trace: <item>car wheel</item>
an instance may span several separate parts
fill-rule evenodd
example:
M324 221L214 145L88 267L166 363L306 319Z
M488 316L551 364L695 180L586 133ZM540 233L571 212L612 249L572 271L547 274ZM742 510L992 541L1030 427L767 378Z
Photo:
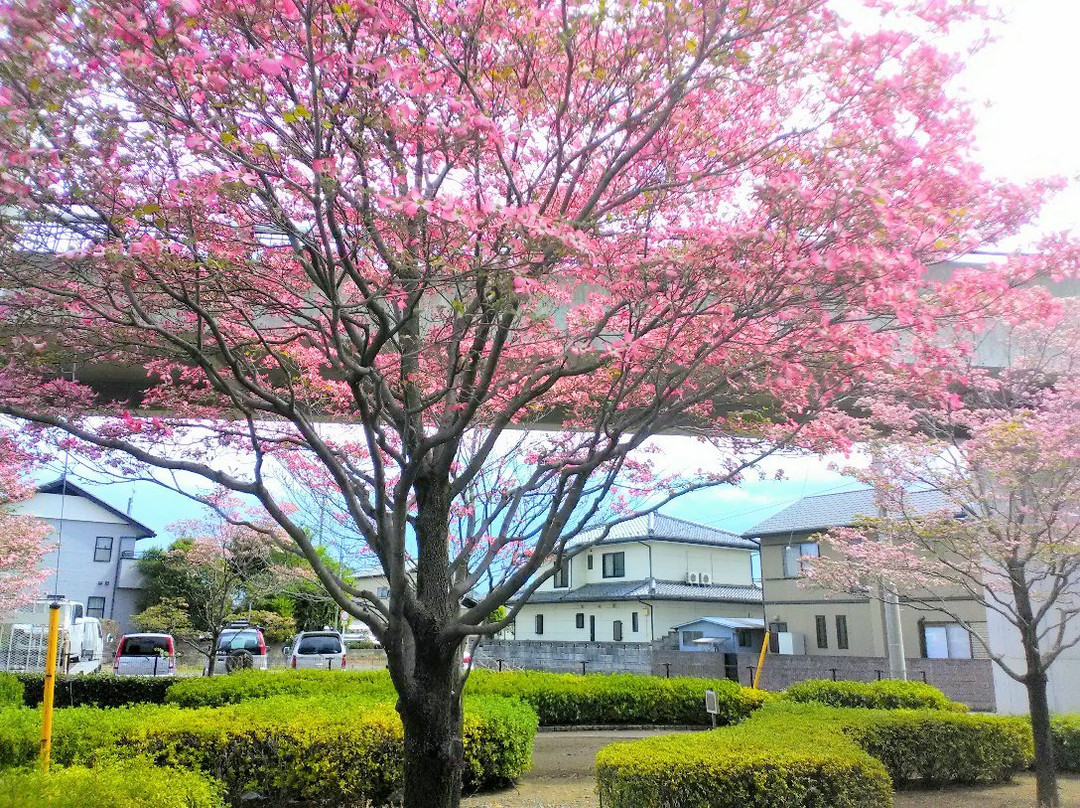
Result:
M253 656L250 652L244 649L238 649L230 652L226 659L226 668L227 672L232 672L240 670L248 670L252 668L254 663Z

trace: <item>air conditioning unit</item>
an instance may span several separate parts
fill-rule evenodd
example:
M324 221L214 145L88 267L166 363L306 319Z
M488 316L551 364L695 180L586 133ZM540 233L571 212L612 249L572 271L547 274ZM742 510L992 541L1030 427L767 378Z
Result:
M686 581L688 584L697 585L700 583L700 574L697 572L688 572L686 577Z
M712 578L711 574L706 572L701 572L699 579L702 586L707 586L712 584Z

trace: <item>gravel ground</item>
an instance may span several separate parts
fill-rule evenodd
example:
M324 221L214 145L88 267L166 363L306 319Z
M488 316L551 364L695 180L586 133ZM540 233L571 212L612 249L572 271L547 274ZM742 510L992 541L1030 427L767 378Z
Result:
M593 764L596 751L610 743L670 733L670 730L618 730L600 731L539 732L534 745L534 767L516 785L502 791L467 797L461 803L466 808L600 808L594 787ZM1034 808L1034 776L1022 775L1012 783L982 788L961 788L933 791L897 793L894 808ZM1062 808L1077 808L1080 804L1080 776L1070 775L1061 779Z

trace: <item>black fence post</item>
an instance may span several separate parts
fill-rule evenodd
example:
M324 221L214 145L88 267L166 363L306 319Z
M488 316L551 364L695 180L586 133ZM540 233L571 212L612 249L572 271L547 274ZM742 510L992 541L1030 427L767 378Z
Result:
M926 684L928 683L927 674L925 670L921 672L922 676L923 683Z
M499 672L502 672L504 660L501 658L499 658L495 661L497 661L498 669Z
M756 667L754 666L747 666L749 674L749 680L752 686L755 671Z
M664 662L665 672L665 678L670 678L670 662Z
M883 671L884 670L878 669L875 670L876 674L876 678L879 682L882 679Z
M835 668L830 668L831 673L832 681L836 682L837 680L837 669Z
M581 672L583 676L586 672L586 668L587 662L583 660L582 662L581 660L581 667L582 669Z

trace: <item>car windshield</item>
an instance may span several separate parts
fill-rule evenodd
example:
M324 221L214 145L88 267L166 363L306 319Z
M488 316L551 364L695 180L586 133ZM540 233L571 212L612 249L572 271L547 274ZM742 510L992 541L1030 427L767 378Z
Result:
M170 640L166 637L138 637L130 636L125 638L120 649L120 656L155 656L169 653Z
M340 637L333 635L309 635L301 638L296 651L297 654L340 654L342 650Z
M242 649L258 655L261 651L257 631L253 629L246 630L231 630L223 631L219 638L217 650L225 652Z

